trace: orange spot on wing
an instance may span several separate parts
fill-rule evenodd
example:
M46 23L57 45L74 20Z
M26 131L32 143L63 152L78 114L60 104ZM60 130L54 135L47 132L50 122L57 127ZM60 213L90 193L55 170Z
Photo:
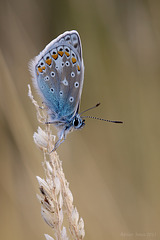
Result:
M62 57L64 53L63 51L58 51L58 54Z
M39 75L38 71L37 70L37 75Z
M80 71L80 67L81 66L77 65L78 71Z
M75 63L76 63L76 58L72 57L72 62Z
M58 58L58 54L53 54L52 57L56 60Z
M45 70L45 66L44 67L43 65L42 70Z
M71 55L67 52L64 53L68 56L67 57Z
M52 59L46 59L46 61L45 62L50 66L52 62Z
M38 67L38 70L41 74L43 71L44 70L40 67Z

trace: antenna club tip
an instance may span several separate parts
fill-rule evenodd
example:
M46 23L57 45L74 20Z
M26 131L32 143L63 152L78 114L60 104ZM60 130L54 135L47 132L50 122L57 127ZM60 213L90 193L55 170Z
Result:
M124 124L123 123L125 122L121 121L114 121L114 123Z
M101 103L100 102L96 104L96 107L98 107Z

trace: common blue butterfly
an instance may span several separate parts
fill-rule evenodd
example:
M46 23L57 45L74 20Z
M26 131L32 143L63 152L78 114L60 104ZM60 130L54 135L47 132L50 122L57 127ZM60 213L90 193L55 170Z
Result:
M84 76L84 67L82 53L82 47L80 37L77 31L73 30L74 31L67 31L59 36L48 44L42 52L31 61L30 65L30 69L33 79L33 83L38 92L41 96L45 104L48 108L48 114L50 117L50 123L54 124L58 131L58 135L59 139L55 144L54 150L56 150L61 143L65 140L67 133L75 129L81 129L85 124L85 120L78 114L83 84Z
M82 53L82 47L80 37L77 31L73 30L71 31L67 31L60 35L55 39L48 44L43 51L30 62L30 69L32 76L34 85L38 92L41 96L44 102L48 109L48 114L50 117L50 124L54 124L58 131L58 140L55 144L53 151L57 149L61 143L65 140L67 133L68 133L75 129L81 129L85 124L85 117L98 119L110 122L119 123L123 123L120 121L114 121L97 118L89 116L82 117L81 114L91 109L95 107L99 106L99 104L82 112L80 115L79 112L79 108L81 95L83 86L84 74L84 67Z

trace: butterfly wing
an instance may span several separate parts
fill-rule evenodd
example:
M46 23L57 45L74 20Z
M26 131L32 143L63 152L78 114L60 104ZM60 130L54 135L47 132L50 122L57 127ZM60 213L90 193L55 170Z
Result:
M53 121L64 121L68 120L74 116L77 111L80 101L82 91L84 76L84 67L83 63L81 41L79 35L76 31L67 31L47 45L45 49L32 61L31 66L31 72L33 76L33 81L35 86L39 93L42 97L45 103L48 107Z

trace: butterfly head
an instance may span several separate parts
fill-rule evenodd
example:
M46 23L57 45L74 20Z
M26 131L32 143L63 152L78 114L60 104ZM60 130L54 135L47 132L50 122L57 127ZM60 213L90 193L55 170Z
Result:
M76 114L74 118L73 117L72 125L74 128L75 129L80 129L84 127L85 123L85 119L82 119L79 114Z

